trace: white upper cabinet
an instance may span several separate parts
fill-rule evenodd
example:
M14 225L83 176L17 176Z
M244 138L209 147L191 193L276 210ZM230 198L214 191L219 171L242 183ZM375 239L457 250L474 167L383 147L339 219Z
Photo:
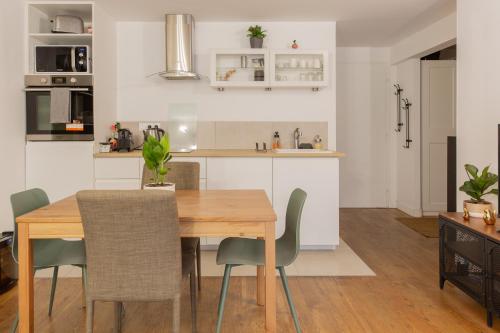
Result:
M212 50L211 59L210 78L211 86L218 88L229 87L269 87L269 68L268 64L269 58L269 53L267 49L224 49L222 50Z
M297 50L293 49L279 50L257 49L228 49L226 50L212 50L210 74L211 86L222 89L226 87L260 87L264 88L285 87L302 87L314 89L329 86L329 52L324 50Z
M317 50L300 50L289 49L285 50L270 50L270 82L272 87L305 87L318 88L328 86L329 78L329 59L327 51Z

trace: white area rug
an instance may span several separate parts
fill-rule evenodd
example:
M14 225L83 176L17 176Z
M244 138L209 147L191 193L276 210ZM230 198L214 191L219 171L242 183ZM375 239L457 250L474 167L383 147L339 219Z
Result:
M294 263L286 268L287 276L374 276L376 275L346 243L341 238L339 247L335 250L302 250ZM211 277L223 276L224 266L220 266L216 264L216 251L202 251L202 276ZM60 267L59 274L59 278L70 277L81 277L81 268L69 266ZM252 266L242 266L233 268L231 276L256 276L256 269ZM38 271L35 277L51 277L52 273L52 269Z

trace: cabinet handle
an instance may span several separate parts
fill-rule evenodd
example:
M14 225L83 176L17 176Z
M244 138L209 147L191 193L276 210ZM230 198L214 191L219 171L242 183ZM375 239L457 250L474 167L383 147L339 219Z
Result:
M403 99L405 112L406 116L406 138L405 143L403 146L403 148L408 149L410 148L410 144L412 141L410 138L410 108L412 104L411 104L407 98L405 98L406 99Z

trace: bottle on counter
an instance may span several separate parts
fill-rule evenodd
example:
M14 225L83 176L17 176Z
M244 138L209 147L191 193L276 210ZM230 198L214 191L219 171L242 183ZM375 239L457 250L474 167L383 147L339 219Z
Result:
M313 145L314 149L323 149L322 138L318 135L316 135L313 139Z
M281 148L280 138L279 133L277 130L276 132L274 132L273 142L272 145L272 149L277 149Z

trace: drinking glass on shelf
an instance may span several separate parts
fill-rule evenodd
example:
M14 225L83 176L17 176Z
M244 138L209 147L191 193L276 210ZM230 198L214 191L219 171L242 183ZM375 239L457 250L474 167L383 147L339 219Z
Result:
M314 68L318 69L321 68L321 63L320 59L314 59Z
M306 79L306 74L304 73L300 73L299 78L300 81L305 81Z

